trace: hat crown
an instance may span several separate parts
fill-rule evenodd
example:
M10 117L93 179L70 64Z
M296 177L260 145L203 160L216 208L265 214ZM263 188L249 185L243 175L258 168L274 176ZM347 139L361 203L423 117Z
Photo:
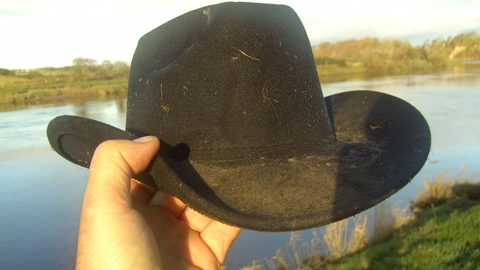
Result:
M334 141L334 134L328 118L309 41L300 20L293 10L286 6L278 6L242 3L225 3L192 11L165 24L142 37L133 59L129 88L127 120L127 130L133 133L139 132L155 134L170 145L187 144L195 158L241 158L243 151L260 156L279 151L303 153L318 151L315 146Z

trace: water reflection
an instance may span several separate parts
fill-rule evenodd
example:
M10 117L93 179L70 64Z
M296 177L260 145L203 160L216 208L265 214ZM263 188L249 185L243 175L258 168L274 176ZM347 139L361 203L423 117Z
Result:
M95 101L95 102L102 101L108 101L112 100L125 99L126 96L102 97L92 96L88 96L84 97L74 97L56 98L52 98L44 100L35 100L31 102L15 104L11 103L0 103L0 112L16 111L38 106L45 107L60 106L64 106L71 105L80 106L85 103Z
M3 152L25 148L38 147L49 147L46 135L46 127L51 119L59 115L76 115L96 119L105 122L122 129L125 127L125 123L126 99L112 99L104 100L76 100L75 102L63 104L51 104L28 106L18 106L13 110L0 112L0 147L0 161L2 160Z
M108 100L77 100L71 103L28 106L18 106L13 110L0 112L0 167L3 187L0 191L1 216L0 223L0 269L68 269L74 257L78 227L79 215L87 174L87 170L74 164L70 164L50 149L46 136L46 127L51 119L59 115L79 115L104 121L120 128L124 128L125 116L125 99L112 99Z
M102 117L102 115L111 115L120 114L124 117L126 110L126 99L116 99L112 100L99 102L99 101L86 102L79 105L75 107L74 112L75 115L90 118L98 117Z
M58 269L67 269L75 250L78 225L78 217L87 173L85 169L67 162L51 150L46 138L45 131L48 122L56 116L66 114L83 116L101 121L123 129L125 125L125 99L112 99L108 100L78 100L30 106L11 106L3 107L0 113L0 168L3 187L0 191L1 216L0 223L0 269L30 269L35 268ZM345 91L368 89L388 93L404 99L411 103L423 113L429 123L432 134L432 149L427 163L414 180L398 193L391 197L392 202L414 196L417 189L423 186L423 177L431 177L442 171L450 170L453 174L466 162L474 170L480 169L480 113L478 107L480 96L480 71L454 73L405 76L393 76L371 79L349 80L333 83L322 83L322 88L325 96ZM263 233L244 230L234 244L226 260L227 269L236 269L250 264L255 259L274 256L277 249L287 243L291 233ZM309 239L312 235L312 229L300 232L303 239Z

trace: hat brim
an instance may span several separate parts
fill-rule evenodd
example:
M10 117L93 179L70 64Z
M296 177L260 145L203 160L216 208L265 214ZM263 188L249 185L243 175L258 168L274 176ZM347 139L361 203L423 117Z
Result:
M390 95L369 91L350 91L324 98L337 140L333 145L325 145L324 150L314 155L304 156L293 153L279 153L273 150L271 155L265 157L240 160L198 160L191 154L189 159L175 158L176 152L188 152L188 142L175 148L162 141L162 150L152 163L148 170L135 178L179 198L196 211L228 224L248 229L264 231L287 231L304 229L328 224L356 214L371 207L387 198L407 184L422 167L428 156L430 145L430 131L426 120L418 110L405 101ZM63 116L53 119L48 128L48 137L53 148L66 159L87 168L95 149L101 142L110 139L135 139L134 135L106 124L82 117Z

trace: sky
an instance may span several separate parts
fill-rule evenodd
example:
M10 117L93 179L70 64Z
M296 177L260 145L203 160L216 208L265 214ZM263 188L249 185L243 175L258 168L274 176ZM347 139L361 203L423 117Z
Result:
M93 58L100 63L104 60L130 62L138 40L142 35L170 20L191 10L220 2L207 0L82 0L1 0L0 5L0 68L15 69L31 69L43 67L60 67L71 65L73 59L77 57ZM392 38L407 40L413 45L421 45L426 39L445 38L464 32L475 31L480 34L480 0L399 0L395 1L375 0L278 0L274 1L263 0L263 3L285 4L291 6L298 14L304 25L312 45L316 45L322 42L334 42L353 38L376 37L381 39Z

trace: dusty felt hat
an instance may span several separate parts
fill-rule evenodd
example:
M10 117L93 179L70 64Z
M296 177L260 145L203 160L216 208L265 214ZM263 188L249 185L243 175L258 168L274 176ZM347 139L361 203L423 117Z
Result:
M90 119L73 116L59 116L50 122L47 132L52 147L69 161L88 167L95 148L106 139L132 139L149 134L161 138L161 150L147 170L134 178L179 198L194 210L225 223L249 229L267 231L289 231L321 226L356 214L380 202L400 189L412 179L424 164L430 149L430 132L427 122L418 110L408 103L391 95L370 91L354 91L323 97L309 41L301 21L292 9L286 6L246 3L223 3L191 11L158 27L141 38L132 60L128 89L126 131Z

